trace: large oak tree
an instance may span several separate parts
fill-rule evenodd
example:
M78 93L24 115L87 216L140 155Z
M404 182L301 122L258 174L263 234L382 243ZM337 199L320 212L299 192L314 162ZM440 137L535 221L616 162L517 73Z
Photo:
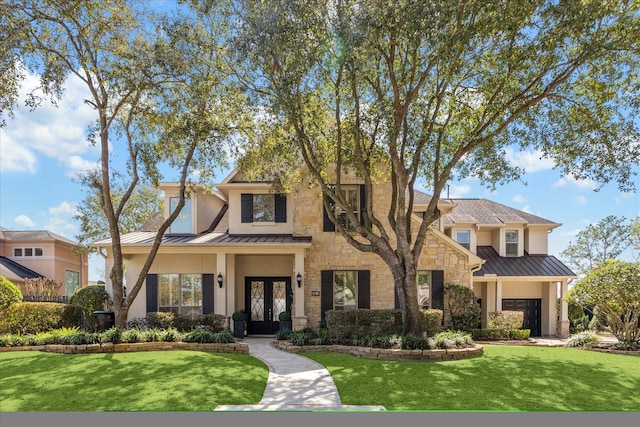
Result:
M440 217L437 202L448 181L472 177L490 186L518 179L523 171L507 162L505 154L508 147L540 153L541 157L552 158L561 172L579 179L591 178L601 183L618 182L620 189L633 189L633 168L640 160L640 145L638 136L640 21L638 1L544 1L308 0L234 1L236 71L252 97L252 105L262 108L262 125L252 137L242 165L257 176L261 167L291 172L303 162L313 182L321 187L327 211L332 204L346 212L353 229L347 229L330 213L337 230L354 248L379 255L391 270L403 313L404 333L421 333L415 283L417 263L430 225ZM361 225L341 193L340 177L344 168L354 169L365 183L364 220ZM423 180L434 193L422 222L416 223L413 216L414 185ZM382 176L391 184L392 202L387 211L373 210L372 184ZM277 158L279 165L267 165L267 158Z
M88 142L100 146L100 169L83 176L83 182L99 195L99 204L107 221L113 265L108 273L112 287L116 326L125 328L129 308L142 286L161 243L163 234L178 215L189 192L190 177L195 171L200 179L206 179L222 160L226 141L242 120L231 113L239 102L231 84L225 84L224 50L218 45L227 26L218 20L219 14L208 14L208 2L193 1L189 14L174 13L163 16L144 9L145 4L132 0L15 0L1 6L0 24L7 37L1 54L3 78L0 82L7 91L0 101L7 109L17 101L16 90L26 68L40 73L42 93L54 100L62 94L65 78L71 73L85 84L91 95L84 101L95 109L96 120L91 129ZM164 163L179 170L180 200L176 208L160 227L141 272L125 296L123 259L120 224L141 180L156 185L162 176L159 166ZM118 172L113 163L114 154L126 157L126 166ZM27 100L34 108L43 99L33 96ZM118 175L118 185L111 184Z

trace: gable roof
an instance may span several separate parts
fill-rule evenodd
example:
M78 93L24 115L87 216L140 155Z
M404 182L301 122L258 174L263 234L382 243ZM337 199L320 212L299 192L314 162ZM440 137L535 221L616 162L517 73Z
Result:
M457 205L450 214L444 218L445 225L460 223L483 225L502 225L506 223L521 223L531 225L544 225L554 228L562 225L546 219L487 199L470 198L468 199L448 199Z
M29 278L43 278L46 277L4 256L0 256L0 275L5 277L11 281L15 281L17 279L21 280Z
M575 277L577 275L555 257L548 255L532 255L526 254L522 257L500 257L493 247L489 246L477 246L477 254L486 261L480 270L473 273L474 277L489 275L493 275L501 277Z
M50 231L44 230L36 230L14 231L2 228L0 230L0 240L28 241L61 241L73 245L77 243L73 241Z

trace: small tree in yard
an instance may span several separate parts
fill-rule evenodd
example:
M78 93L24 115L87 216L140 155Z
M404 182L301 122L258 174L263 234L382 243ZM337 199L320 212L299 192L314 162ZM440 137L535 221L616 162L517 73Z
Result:
M22 301L22 295L19 288L12 282L5 277L0 275L0 311L1 311L9 307L11 304Z
M608 261L601 267L595 270L579 281L567 294L565 300L570 303L576 303L584 307L594 306L605 316L612 333L621 343L624 347L637 348L640 339L639 332L640 306L640 263L635 263L619 261Z

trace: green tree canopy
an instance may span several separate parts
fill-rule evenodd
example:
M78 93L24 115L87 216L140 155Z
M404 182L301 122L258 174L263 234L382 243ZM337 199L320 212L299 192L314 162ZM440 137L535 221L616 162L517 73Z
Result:
M403 312L405 332L420 333L415 281L417 261L424 244L428 227L440 217L436 202L449 180L473 177L490 186L519 179L524 171L506 161L506 148L533 150L555 161L558 169L579 179L591 178L601 183L616 181L621 189L633 189L633 166L640 161L640 134L637 121L639 102L640 3L634 0L581 2L565 1L468 1L464 2L409 0L400 2L343 0L325 1L266 0L258 1L235 1L237 71L263 115L245 151L241 166L250 176L278 169L292 174L303 163L309 172L306 178L321 188L327 200L344 210L355 230L347 230L330 214L337 230L357 249L378 254L390 267ZM344 168L352 168L365 181L364 222L361 226L342 194L340 181ZM414 184L424 180L434 193L420 226L413 223ZM373 212L372 183L384 177L390 184L393 198L390 208L382 213ZM264 161L273 158L279 162L275 166Z
M579 274L586 274L610 260L616 259L633 244L632 238L633 222L629 222L625 217L618 217L614 215L610 215L595 224L591 224L577 234L575 241L571 241L567 247L560 255Z
M565 298L567 302L578 304L583 307L595 307L606 316L607 323L618 340L626 346L637 347L639 343L640 301L640 263L617 261L607 261L600 267L594 270L575 284L568 292Z

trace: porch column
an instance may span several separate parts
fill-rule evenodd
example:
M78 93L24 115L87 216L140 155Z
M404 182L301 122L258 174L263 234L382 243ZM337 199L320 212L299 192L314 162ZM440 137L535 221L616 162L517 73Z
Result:
M501 280L497 280L496 282L495 301L495 310L493 311L499 312L497 311L502 311L502 290L503 284Z
M292 275L293 301L293 308L292 312L293 322L293 330L303 329L307 323L307 319L305 315L305 290L308 286L304 268L304 250L297 250L294 254L294 263ZM298 287L297 278L297 274L300 274L302 279L301 283L301 287Z
M568 282L565 277L560 284L560 301L559 326L557 332L558 337L563 338L569 337L570 331L570 322L568 316L568 303L563 300L568 290Z
M542 286L543 290L542 313L542 319L541 332L543 336L554 336L556 333L557 311L557 282L547 282L546 293L544 290L545 284L543 281Z
M225 282L226 300L226 314L229 318L236 310L236 298L240 298L242 294L237 295L236 290L236 271L235 266L236 254L228 254L226 262L226 270L227 270ZM244 306L244 302L242 302L241 306Z
M218 253L216 257L217 262L216 265L216 270L214 284L214 313L226 315L226 293L229 286L229 283L226 266L226 253ZM221 273L223 281L221 288L218 282L218 278Z

